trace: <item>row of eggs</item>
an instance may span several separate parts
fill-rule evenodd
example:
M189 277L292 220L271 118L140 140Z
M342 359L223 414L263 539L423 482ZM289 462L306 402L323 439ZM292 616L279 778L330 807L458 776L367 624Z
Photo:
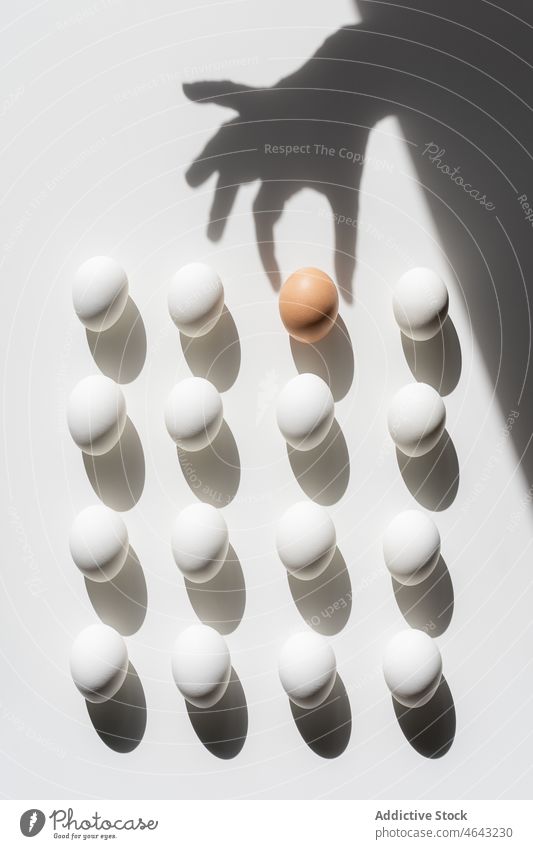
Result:
M223 698L229 683L232 669L230 652L223 636L209 626L197 624L187 628L178 636L173 647L171 662L172 672L178 690L189 703L201 709L211 709ZM383 672L386 683L396 701L409 708L421 707L431 699L440 684L442 673L442 660L438 647L425 632L415 629L407 629L398 633L388 643L383 654ZM107 701L117 694L126 678L129 662L127 646L121 635L109 625L93 624L80 632L72 645L70 657L71 675L78 689L86 700L97 703ZM333 689L337 672L335 653L327 641L314 632L304 631L292 635L284 642L279 655L279 675L283 688L293 703L304 709L313 710L326 701Z
M94 455L106 454L120 440L126 421L126 401L121 388L111 379L102 375L91 375L81 380L73 389L68 399L67 414L69 430L74 441L83 452ZM306 451L317 447L328 435L334 419L334 403L331 391L327 384L315 374L303 373L289 380L277 398L277 420L280 431L288 444L299 451ZM189 377L174 385L167 399L165 409L165 423L170 436L177 445L187 451L204 450L216 437L223 422L223 403L219 392L211 382L202 377ZM412 457L422 456L436 446L445 430L446 412L441 396L430 386L423 383L411 383L399 390L389 403L388 424L390 435L401 452Z
M276 532L276 546L280 560L290 574L301 580L311 580L323 573L332 560L336 545L336 528L327 510L313 501L301 501L290 506L279 519ZM229 549L229 530L221 511L206 503L193 503L181 511L173 522L171 534L171 547L174 559L183 576L194 583L205 583L216 576L224 564ZM96 582L113 580L125 564L129 547L128 531L122 517L103 505L94 505L81 510L72 524L69 541L72 559L84 576ZM386 529L383 539L383 557L389 572L401 584L414 585L424 581L434 569L439 558L441 543L439 531L431 518L419 510L406 510L396 515Z
M329 276L317 268L302 268L290 275L281 288L279 296L279 308L282 321L291 336L300 341L312 343L324 338L331 330L337 317L339 301L337 288ZM128 278L123 268L113 258L96 256L83 263L77 271L73 283L73 304L78 317L87 328L96 332L105 331L116 323L124 311L128 297ZM172 279L168 295L168 308L173 321L183 334L192 337L204 336L215 326L222 313L224 305L224 288L219 276L214 269L204 263L192 262L180 269ZM427 268L413 268L400 277L396 284L393 295L393 313L402 333L417 341L427 340L437 334L448 312L448 293L445 284L435 272Z

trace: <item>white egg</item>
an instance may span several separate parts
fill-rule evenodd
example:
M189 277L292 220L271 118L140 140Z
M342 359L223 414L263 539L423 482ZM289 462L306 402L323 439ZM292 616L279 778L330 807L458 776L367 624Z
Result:
M200 708L211 708L223 697L229 683L231 671L231 659L227 645L223 637L211 627L201 624L196 624L183 631L178 637L174 645L172 657L172 672L177 687L184 698L193 705Z
M295 377L288 382L280 393L277 403L277 419L279 428L287 443L297 449L303 451L310 450L316 447L324 440L331 428L334 417L334 401L330 388L321 378L314 374L306 373Z
M121 635L110 626L98 623L88 626L78 634L71 648L70 661L71 674L75 684L86 700L97 703L108 700L116 694L124 682L128 668L128 654L125 642Z
M114 259L104 256L96 256L83 263L76 272L73 284L73 303L75 311L82 323L89 329L97 332L106 330L116 323L124 311L128 298L128 278L122 267Z
M435 272L428 268L413 268L401 276L395 286L393 297L393 309L396 321L402 332L407 336L416 341L424 341L430 339L438 333L447 315L449 302L448 291L445 284Z
M214 327L221 315L224 304L224 288L216 271L208 265L197 262L193 262L184 266L176 273L172 279L168 295L168 307L172 319L181 332L190 337L197 337L205 335Z
M127 416L125 399L121 388L111 379L102 375L93 375L83 379L75 387L68 398L67 411L68 425L72 438L81 450L88 454L99 455L106 453L118 442L123 432Z
M280 559L289 573L302 580L310 580L320 575L327 567L332 560L336 545L336 534L335 527L328 512L321 506L311 501L301 501L288 508L278 521L276 537L276 545Z
M279 673L282 686L291 700L297 705L305 709L312 709L317 707L327 699L333 688L336 677L336 660L334 652L327 640L323 637L310 631L293 634L285 643L282 648L279 659Z
M387 686L396 700L408 708L419 707L427 703L435 693L440 683L442 674L442 658L437 645L427 633L417 629L406 629L395 635L386 646L383 659L383 672Z
M400 583L406 585L416 585L425 580L433 571L439 559L441 542L439 531L430 516L418 510L406 510L395 516L389 524L385 532L383 540L383 552L385 562L392 576Z
M185 578L196 583L203 583L213 578L223 566L229 547L229 535L227 525L221 512L213 506L205 503L193 503L179 513L172 526L171 545L175 562Z
M77 515L71 527L69 542L71 554L75 564L86 577L95 582L102 582L113 579L119 572L125 563L129 548L128 532L125 523L119 514L102 505L95 505L86 508Z
M425 383L410 383L397 392L390 403L388 415L388 426L390 434L397 447L406 455L412 457L418 457L427 453L437 445L444 431L446 420L446 409L442 399L435 389Z
M208 380L198 377L190 377L175 385L167 399L165 410L165 420L167 429L174 442L180 447L188 451L196 451L207 447L217 436L223 421L223 406L221 396L215 387Z

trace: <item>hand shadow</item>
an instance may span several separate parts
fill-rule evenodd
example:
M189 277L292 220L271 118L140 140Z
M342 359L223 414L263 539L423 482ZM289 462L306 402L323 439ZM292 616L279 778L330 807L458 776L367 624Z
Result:
M185 174L189 185L198 186L217 173L217 182L208 227L209 238L220 240L240 186L253 182L259 183L253 207L258 249L265 270L275 288L280 285L280 271L275 255L274 229L288 201L303 188L311 188L330 203L335 241L335 272L342 296L350 301L355 263L360 189L369 134L383 118L396 117L444 253L457 282L504 417L515 411L511 435L527 481L533 477L533 451L528 450L533 420L533 370L528 368L531 336L529 304L533 301L533 241L527 216L524 175L531 171L530 135L533 131L528 70L523 56L529 56L533 6L519 3L520 18L500 4L489 4L480 0L389 0L385 3L360 0L355 5L361 20L338 29L300 67L268 88L255 88L227 80L186 83L183 91L192 102L216 104L234 111L234 116L217 130ZM441 385L441 392L451 391L454 378ZM291 144L294 152L287 156L278 147Z

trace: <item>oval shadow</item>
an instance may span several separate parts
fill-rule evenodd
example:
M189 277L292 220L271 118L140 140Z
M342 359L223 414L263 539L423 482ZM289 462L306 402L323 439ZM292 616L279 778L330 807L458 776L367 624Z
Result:
M393 589L395 597L401 612L409 625L414 628L426 631L432 637L440 636L448 627L452 619L454 606L454 594L452 580L444 559L440 556L433 572L423 581L419 584L414 586L404 586L392 578Z
M288 457L293 472L300 486L307 496L321 505L330 505L336 503L344 494L348 485L350 474L350 464L346 441L338 423L335 419L329 433L324 441L314 449L307 451L300 451L287 446Z
M144 487L145 477L145 466L144 455L140 438L134 425L128 417L120 440L108 453L98 456L82 453L86 473L95 492L105 505L117 511L125 511L130 509L139 501Z
M343 557L338 548L336 548L332 561L322 574L309 581L303 581L288 573L288 583L295 605L308 625L318 633L329 636L339 633L345 626L350 616L352 604L352 589L349 574Z
M205 378L212 382L220 392L227 390L233 385L239 373L241 361L241 351L238 332L233 317L225 305L221 316L214 328L203 336L196 338L188 337L180 333L181 346L186 360L192 373L196 376Z
M460 343L456 329L449 315L437 334L428 341L415 341L401 333L402 346L406 360L413 375L417 381L427 383L437 390L443 396L451 393L456 387L460 377L462 368L462 357Z
M213 708L203 709L196 707L186 701L188 715L195 732L206 749L218 758L228 760L237 756L242 749L246 740L248 728L248 715L246 699L242 685L236 672L232 667L230 680L226 692L222 698Z
M107 330L100 332L86 331L88 345L95 362L103 373L117 382L123 384L131 382L140 374L146 358L147 344L145 327L138 308L129 296L124 311L117 323Z
M296 725L304 741L314 753L324 758L332 759L341 755L347 747L351 734L352 721L350 703L345 687L338 672L333 689L327 700L317 708L307 710L296 705L289 700L292 714Z
M142 567L134 550L130 545L126 561L122 569L113 580L100 583L94 582L85 577L85 584L89 598L98 616L104 623L111 626L124 635L130 635L136 632L141 626L145 618L147 607L147 587Z
M132 751L138 746L144 735L147 715L145 694L140 679L132 663L130 662L124 684L112 699L102 703L94 703L86 701L87 710L91 721L95 730L103 742L112 750L119 753L127 753Z
M427 758L435 759L444 756L450 749L454 741L456 730L456 713L453 699L449 686L443 676L436 692L432 699L425 705L418 708L407 708L392 698L394 710L400 727L404 735L412 747L421 755Z
M191 490L199 500L217 507L230 503L236 495L239 486L241 473L239 453L233 434L224 420L219 433L211 444L201 451L190 452L178 447L177 451L178 459L183 475Z
M341 317L337 316L336 322L326 337L318 342L309 344L290 338L291 351L298 373L314 373L323 379L329 386L335 401L340 400L346 396L352 384L354 375L354 355L351 340L346 325Z
M411 458L396 449L397 460L400 472L407 487L413 496L422 506L434 511L442 511L446 509L453 503L458 490L460 475L457 455L453 442L446 430L434 449L421 457Z
M198 617L203 623L212 627L222 634L228 634L234 631L242 620L246 602L246 593L244 575L238 558L231 544L225 562L218 574L211 580L202 584L194 583L185 578L185 584L189 599Z

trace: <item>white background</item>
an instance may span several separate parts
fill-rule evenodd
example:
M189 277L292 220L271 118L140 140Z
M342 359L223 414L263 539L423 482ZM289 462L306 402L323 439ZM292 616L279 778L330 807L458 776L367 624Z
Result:
M352 385L335 407L351 461L348 488L330 508L354 593L351 614L343 629L330 637L352 708L351 740L345 752L335 759L319 758L301 738L277 676L277 653L286 636L304 626L273 545L273 528L280 511L303 496L274 421L275 394L297 371L270 284L260 265L250 211L256 187L243 188L223 239L216 246L204 235L214 183L195 191L187 186L183 172L226 115L217 107L192 105L180 91L183 79L230 78L267 86L302 63L332 31L356 18L351 2L335 0L327 4L238 2L196 3L55 0L49 3L4 5L0 31L2 65L1 204L3 487L0 733L3 763L2 794L14 798L241 798L492 798L527 798L531 793L531 516L527 486L503 426L511 410L500 410L471 330L467 303L442 251L397 122L387 119L372 133L368 155L389 166L367 165L364 175L354 303L340 306L354 348L355 370ZM73 272L85 257L109 253L124 265L147 332L147 358L140 375L124 386L130 417L141 439L147 475L140 501L123 515L146 580L149 607L141 627L125 639L146 695L147 723L143 740L130 754L113 752L98 737L68 671L69 646L77 631L99 619L68 553L68 530L75 513L97 500L65 423L65 401L76 380L97 371L82 327L72 312L70 289ZM199 258L218 268L240 339L241 361L237 379L223 394L226 421L238 448L241 471L239 490L223 511L246 579L246 607L241 624L226 637L246 696L249 725L245 746L233 761L215 758L198 740L170 674L170 650L178 631L197 619L169 549L169 527L176 510L194 500L163 424L163 403L173 383L191 373L166 308L167 283L173 269ZM425 759L404 739L381 675L381 656L386 640L405 625L381 559L381 533L398 510L417 505L402 479L386 429L386 406L393 392L412 378L391 311L391 285L411 264L430 265L443 274L450 288L450 310L462 350L462 373L457 387L446 397L448 426L459 460L460 486L452 505L436 514L455 597L452 621L437 639L458 718L454 744L442 759ZM282 274L306 264L332 272L332 228L323 201L307 190L291 200L276 231Z

